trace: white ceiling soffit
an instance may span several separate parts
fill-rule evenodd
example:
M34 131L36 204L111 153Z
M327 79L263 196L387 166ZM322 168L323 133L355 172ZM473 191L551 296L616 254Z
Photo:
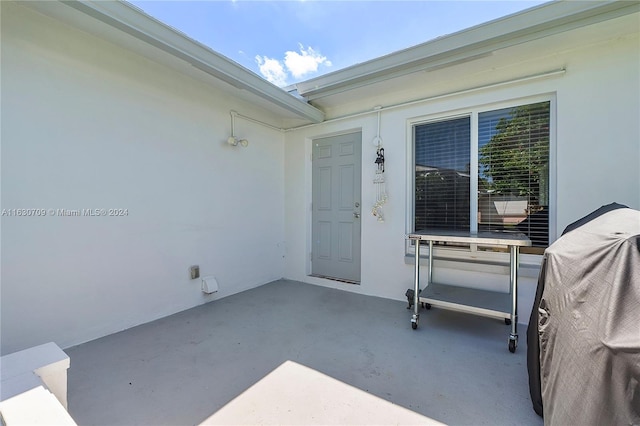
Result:
M304 119L317 123L324 121L324 113L301 99L297 98L215 51L148 15L133 5L120 1L77 1L38 1L21 3L53 17L75 25L74 18L69 12L73 9L82 13L171 55L212 76L239 89L245 90Z
M310 101L416 72L447 67L488 56L494 51L512 46L640 11L640 1L564 1L551 2L502 18L495 20L400 51L296 84L298 94Z

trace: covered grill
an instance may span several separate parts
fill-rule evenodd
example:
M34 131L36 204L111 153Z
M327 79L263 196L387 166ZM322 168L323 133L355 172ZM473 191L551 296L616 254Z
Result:
M539 278L537 292L527 334L530 392L535 412L544 416L546 424L572 424L591 425L614 424L640 424L640 212L615 203L603 207L568 227L560 238L546 250Z

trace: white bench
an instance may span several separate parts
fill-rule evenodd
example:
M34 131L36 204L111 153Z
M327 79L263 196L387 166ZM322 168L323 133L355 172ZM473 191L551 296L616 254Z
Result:
M0 414L5 425L20 424L65 424L76 425L67 412L67 371L70 365L70 358L54 343L45 344L0 357Z

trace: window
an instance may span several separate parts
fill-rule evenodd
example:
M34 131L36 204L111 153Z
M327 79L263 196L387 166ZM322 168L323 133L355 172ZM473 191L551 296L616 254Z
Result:
M460 118L414 126L415 155L415 230L426 229L470 230L470 117Z
M533 253L541 253L549 244L549 170L550 102L546 101L489 111L475 112L463 117L417 124L413 125L414 155L415 163L414 230L427 229L485 231L496 230L526 233L535 248ZM471 129L477 129L474 135Z

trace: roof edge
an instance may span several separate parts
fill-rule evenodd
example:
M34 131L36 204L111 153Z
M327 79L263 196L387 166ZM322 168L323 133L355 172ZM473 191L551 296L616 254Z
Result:
M164 23L154 18L135 6L124 1L59 0L54 2L46 1L27 2L21 3L46 14L58 3L76 10L157 48L188 63L198 69L239 89L246 90L300 117L316 123L324 121L325 117L324 112L267 81L251 71Z
M309 101L419 71L438 69L470 61L491 55L493 51L591 24L622 16L640 11L640 2L614 0L582 2L562 0L547 3L431 40L424 43L308 80L296 84L297 93Z

